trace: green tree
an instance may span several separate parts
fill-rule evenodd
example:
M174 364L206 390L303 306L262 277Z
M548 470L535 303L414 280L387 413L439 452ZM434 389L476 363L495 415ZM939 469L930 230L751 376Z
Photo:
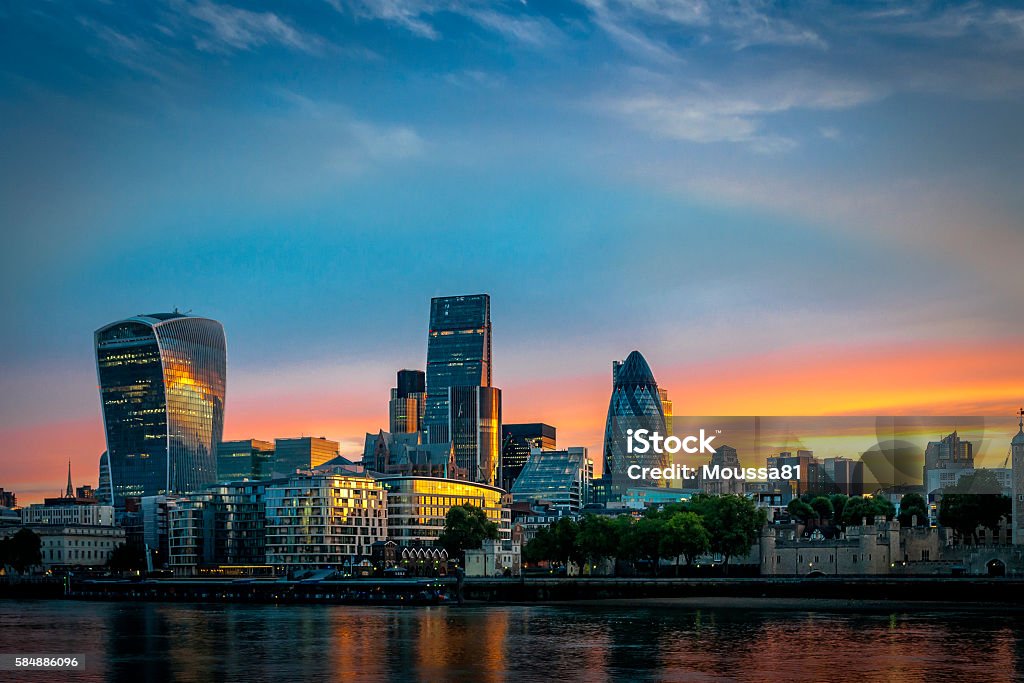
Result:
M830 499L825 496L817 496L810 501L810 506L814 511L817 517L822 520L832 519L834 515L834 508Z
M918 526L927 525L928 519L927 505L923 497L917 493L908 493L901 498L900 510L898 518L901 526L905 527L909 527L913 524L913 519L916 515Z
M849 498L846 494L839 493L828 496L833 508L833 518L837 524L842 524L844 520L844 509Z
M787 506L787 510L792 518L797 519L805 523L816 517L816 513L814 509L811 505L800 498L793 498Z
M700 515L710 537L710 550L723 556L724 563L727 573L730 557L746 554L758 539L760 531L766 522L767 516L765 511L757 508L753 501L745 497L737 495L712 496L700 494L691 501L694 511Z
M29 529L23 528L10 537L0 540L0 566L9 566L19 573L24 573L28 568L42 564L41 543L39 536Z
M939 523L954 529L963 541L974 544L978 542L977 531L979 527L985 527L993 531L998 530L1000 521L1010 516L1012 501L1001 493L1001 487L993 472L985 470L979 470L972 474L963 476L954 486L948 487L944 490L939 508Z
M579 522L579 529L576 539L577 551L582 561L594 564L615 556L618 549L618 527L613 520L606 516L601 515L587 514Z
M533 564L551 561L555 556L555 546L554 535L550 527L544 527L539 529L532 539L526 543L522 550L523 558L526 562Z
M669 519L665 520L660 542L659 554L668 558L673 557L677 558L676 567L676 573L678 576L678 559L680 555L684 556L687 566L691 567L696 557L708 551L710 547L710 537L699 515L693 512L681 511L674 513Z
M438 540L439 544L452 556L463 557L465 550L481 548L484 539L498 539L498 526L489 520L481 508L468 503L458 506L452 507L446 515L444 528Z

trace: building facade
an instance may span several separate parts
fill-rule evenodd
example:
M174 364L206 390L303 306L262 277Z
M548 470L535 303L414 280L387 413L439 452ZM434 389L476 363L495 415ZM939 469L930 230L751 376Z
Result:
M266 556L268 564L291 569L342 569L370 559L373 544L387 537L386 493L382 485L370 478L333 475L311 476L296 476L270 483L265 492L266 538Z
M207 491L187 496L169 514L170 540L170 567L177 575L194 576L202 569L229 566L236 567L266 565L266 541L265 480L228 483L210 487Z
M45 569L81 567L101 567L106 565L114 549L125 542L125 530L116 526L47 524L24 526L40 537L42 564ZM3 536L9 536L19 531L17 527L2 528Z
M22 520L25 525L96 526L113 526L115 522L113 507L108 505L99 505L95 499L81 498L56 498L47 500L42 504L33 504L22 510Z
M423 421L431 444L451 441L449 414L449 389L453 387L491 387L491 327L489 294L472 295L432 298L431 303L426 372L426 403Z
M391 389L391 398L389 404L389 432L394 433L410 433L422 431L426 403L425 375L424 371L403 369L398 372L397 377L396 387Z
M450 441L456 466L467 473L468 479L490 485L498 483L500 460L501 391L495 387L456 386L448 388L449 426Z
M176 313L139 315L106 325L95 332L97 372L110 468L111 487L115 506L121 506L125 498L198 490L216 481L215 445L222 439L226 382L226 345L223 327L215 320Z
M611 482L607 487L608 501L615 501L627 486L634 483L626 475L629 466L635 464L644 467L662 467L670 465L668 455L651 452L643 455L629 453L627 446L627 431L642 429L666 435L665 417L658 387L649 365L640 352L633 350L623 362L612 362L612 391L607 416L604 443L603 477Z
M961 439L956 430L939 441L928 443L925 450L925 462L923 468L923 480L926 496L932 496L948 486L954 485L958 477L957 470L974 470L974 464L973 443Z
M219 442L217 446L218 482L223 483L246 479L253 480L261 480L268 479L272 476L275 453L275 445L271 442L254 439Z
M586 447L573 447L563 450L550 450L534 449L522 472L512 487L511 494L513 502L540 503L545 501L564 513L578 513L591 502L591 482L593 478L593 462L589 459Z
M505 490L509 491L523 469L533 449L550 450L556 450L556 427L541 423L526 423L522 424L502 424L500 473L499 486Z
M734 494L743 494L744 481L736 478L720 479L704 478L702 467L699 482L700 489L706 493L715 495ZM741 467L736 448L724 444L716 447L715 452L711 457L709 464L712 468L717 465L723 468L737 468Z
M488 520L498 525L502 539L510 538L510 524L509 499L506 493L499 488L474 482L427 477L396 476L390 477L385 476L378 479L380 484L387 492L388 537L402 546L416 546L433 545L441 535L448 511L453 507L470 504L482 509Z
M282 478L294 476L297 471L306 472L320 466L339 456L339 442L320 437L299 437L297 438L281 438L275 439L272 472L272 478Z
M1019 417L1019 432L1012 438L1010 449L1012 468L1012 488L1011 492L1012 504L1012 537L1014 545L1024 545L1024 408L1022 408Z

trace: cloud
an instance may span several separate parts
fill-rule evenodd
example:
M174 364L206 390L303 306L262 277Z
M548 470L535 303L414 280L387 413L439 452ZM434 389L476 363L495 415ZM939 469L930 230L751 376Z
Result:
M609 98L598 104L601 109L627 121L630 125L664 138L699 143L731 142L748 144L755 152L785 152L796 145L796 141L764 130L764 119L772 115L798 109L817 110L832 110L850 108L878 98L884 93L870 84L834 78L825 78L807 71L788 73L759 83L737 84L728 88L707 82L692 84L678 88L678 92L661 92Z
M327 0L338 11L348 10L357 17L394 23L423 38L438 41L443 37L432 22L435 17L445 13L461 16L490 31L500 35L508 41L536 48L548 46L557 41L561 34L557 27L547 19L528 15L525 1L513 5L477 0ZM503 11L512 7L516 8L513 12Z
M220 5L204 0L197 3L185 6L189 15L196 20L200 32L195 38L196 47L201 50L213 52L248 51L258 47L275 44L311 54L319 53L323 48L323 40L316 36L306 34L272 12L254 12L226 5Z

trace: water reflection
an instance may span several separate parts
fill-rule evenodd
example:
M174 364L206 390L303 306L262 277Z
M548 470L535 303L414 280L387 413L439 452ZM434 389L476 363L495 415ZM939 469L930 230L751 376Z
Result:
M772 610L770 603L750 603L741 608L719 607L611 605L409 608L296 605L292 606L218 605L34 601L5 603L5 622L0 632L0 651L87 655L88 672L65 680L114 681L165 680L197 681L220 680L500 681L545 679L658 681L869 680L927 681L942 679L1009 681L1021 679L1024 650L1024 616L983 612L865 611L861 612Z

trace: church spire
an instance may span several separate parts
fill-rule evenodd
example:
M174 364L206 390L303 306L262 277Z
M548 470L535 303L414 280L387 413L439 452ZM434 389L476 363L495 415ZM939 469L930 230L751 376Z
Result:
M68 466L68 470L67 487L65 497L70 498L74 497L74 490L72 485L71 472L71 462L69 459Z

